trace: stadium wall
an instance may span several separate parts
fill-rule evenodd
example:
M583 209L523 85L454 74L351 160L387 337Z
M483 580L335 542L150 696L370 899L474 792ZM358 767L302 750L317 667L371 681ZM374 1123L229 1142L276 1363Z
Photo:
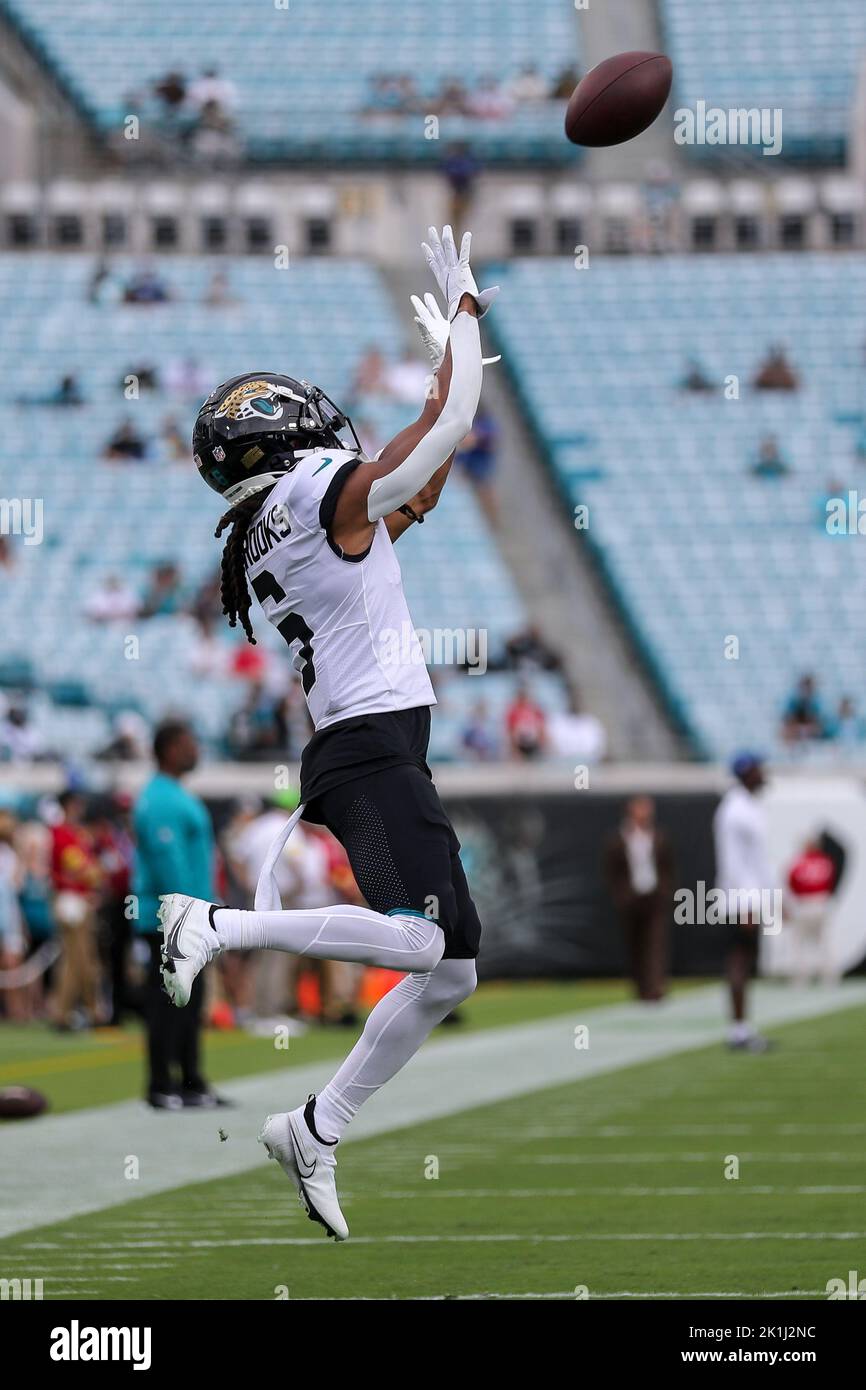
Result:
M467 873L485 927L484 950L478 967L483 978L623 975L626 963L620 927L602 877L604 843L618 825L627 798L640 792L655 797L658 823L673 844L675 888L710 889L715 881L712 818L727 781L724 770L712 766L640 764L576 770L560 766L437 767L436 780L459 837ZM763 798L767 811L770 859L782 889L790 866L806 840L828 834L840 848L845 864L833 905L829 940L833 960L839 972L866 972L866 783L845 769L824 773L775 769ZM275 769L270 765L205 764L188 784L207 800L219 828L239 797L272 795ZM720 972L729 937L725 925L680 925L671 920L671 966L677 976L713 976ZM6 766L3 783L33 797L61 789L62 773L43 764L14 770ZM783 929L778 935L764 935L760 965L764 974L787 975L792 965L791 933ZM125 765L115 784L133 794L150 772L146 766ZM281 769L281 786L291 781L295 769Z

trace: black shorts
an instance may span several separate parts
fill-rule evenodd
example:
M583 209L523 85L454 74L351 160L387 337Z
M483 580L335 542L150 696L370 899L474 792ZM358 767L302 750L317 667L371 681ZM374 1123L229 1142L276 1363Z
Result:
M361 892L372 909L385 913L408 908L436 920L445 934L444 958L473 959L478 955L481 927L459 856L460 844L439 799L426 762L426 745L429 734L429 709L365 716L333 727L337 734L336 747L328 748L328 728L315 736L308 748L319 739L312 761L305 756L306 783L302 769L302 794L306 807L304 819L327 826L344 847ZM303 789L317 786L327 785L307 799Z

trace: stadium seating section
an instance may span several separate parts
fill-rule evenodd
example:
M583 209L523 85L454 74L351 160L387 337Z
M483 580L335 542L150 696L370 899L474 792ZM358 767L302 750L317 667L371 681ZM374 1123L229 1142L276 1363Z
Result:
M212 67L241 87L239 119L249 158L258 160L367 161L438 163L446 144L471 136L473 147L486 160L574 160L578 152L562 138L562 102L538 103L502 121L471 121L443 114L438 140L425 137L423 115L362 117L375 75L425 74L417 86L421 98L432 98L443 82L456 76L468 85L489 75L506 82L532 57L550 80L577 61L578 25L570 0L465 0L461 5L437 6L414 0L329 0L325 3L245 4L229 0L141 0L127 7L119 23L116 0L2 0L1 6L89 118L103 131L120 132L125 115L140 112L147 92L171 69L191 78Z
M818 162L841 161L849 132L858 68L866 42L866 7L861 0L830 0L817 6L801 0L730 0L720 5L684 0L660 0L665 47L674 64L676 104L693 108L699 99L721 109L756 108L783 108L783 158ZM689 155L712 157L718 168L719 147L687 146Z
M844 693L859 698L866 683L866 544L861 536L830 536L826 528L825 498L862 487L866 375L862 307L866 293L866 258L816 255L793 257L598 260L581 273L567 261L523 261L496 268L504 288L496 309L495 325L528 416L534 423L568 506L589 505L589 540L671 704L703 754L719 756L744 743L773 748L785 699L798 673L815 670L831 707ZM769 344L783 344L802 381L799 391L757 392L749 383ZM763 436L774 434L792 471L785 477L763 479L749 473ZM719 386L713 393L693 394L677 388L691 356ZM739 399L725 399L721 384L733 375L739 379ZM725 640L739 638L739 659L725 659Z
M395 358L412 329L409 310L401 326L375 270L361 263L307 260L301 276L252 259L234 265L229 280L236 304L218 309L202 304L214 263L180 257L160 262L160 273L176 297L171 303L148 306L88 302L93 261L85 256L0 257L0 377L7 411L15 423L0 436L0 498L43 498L45 538L40 546L14 541L14 568L3 572L4 620L0 628L0 685L33 685L36 723L47 745L87 753L107 741L110 714L135 708L151 720L170 710L192 711L204 736L218 749L230 713L242 703L241 681L229 677L201 680L189 666L196 635L192 619L178 615L107 626L87 621L81 610L100 579L121 574L140 593L154 564L172 559L180 565L188 595L216 570L221 546L211 535L221 500L201 484L191 459L110 463L99 458L105 443L121 421L130 418L138 431L153 432L171 415L187 439L199 400L171 398L164 390L124 400L123 377L147 362L162 367L194 357L213 383L250 368L281 369L318 382L344 403L359 353L372 342ZM467 483L453 477L432 523L403 541L399 552L414 620L424 628L486 627L492 655L526 617ZM444 671L442 710L437 722L437 755L453 757L465 713L478 697L475 679ZM407 423L412 408L373 399L362 413L384 439ZM49 396L65 373L76 371L88 403L74 409L21 403ZM514 678L496 674L482 682L491 710L508 698ZM538 687L553 708L564 706L558 683L539 677ZM137 632L142 646L135 660L124 656L125 632ZM258 617L261 639L284 655L281 639ZM137 268L130 261L113 267L121 281Z

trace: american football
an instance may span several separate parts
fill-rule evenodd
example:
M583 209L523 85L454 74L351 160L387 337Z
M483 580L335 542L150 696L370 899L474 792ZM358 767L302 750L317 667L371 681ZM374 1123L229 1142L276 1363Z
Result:
M601 62L582 79L572 95L566 111L565 128L568 138L576 144L591 147L616 145L636 137L656 119L664 106L670 92L673 74L671 62L665 55L638 51L616 55Z
M23 1386L49 1362L102 1361L203 1381L221 1376L296 1378L307 1307L409 1303L494 1302L580 1302L578 1351L624 1375L705 1362L813 1365L834 1387L859 1354L858 1323L824 1305L866 1297L863 1039L866 1018L866 242L866 5L863 0L598 0L137 0L0 0L0 1193L0 1300L31 1303L15 1373Z
M30 1118L40 1114L46 1109L47 1103L45 1097L39 1092L28 1087L20 1086L5 1086L0 1089L0 1118L9 1119Z

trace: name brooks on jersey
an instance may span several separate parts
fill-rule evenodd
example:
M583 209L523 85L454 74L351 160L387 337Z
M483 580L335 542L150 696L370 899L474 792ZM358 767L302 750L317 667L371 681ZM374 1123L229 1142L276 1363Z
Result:
M276 503L265 512L250 527L244 540L243 550L245 565L248 568L267 556L277 543L286 538L291 532L287 508L281 503Z

